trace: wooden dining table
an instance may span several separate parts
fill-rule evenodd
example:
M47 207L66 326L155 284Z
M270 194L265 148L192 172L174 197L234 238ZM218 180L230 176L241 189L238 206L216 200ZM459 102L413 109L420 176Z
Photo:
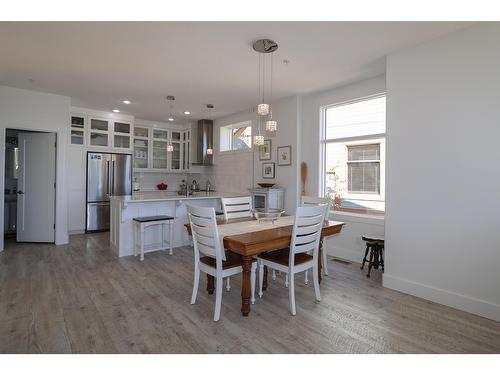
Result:
M242 282L241 299L242 297L241 311L243 316L248 316L251 310L250 303L251 285L250 280L252 263L254 256L263 253L273 251L281 251L290 247L293 227L293 225L281 226L273 227L273 224L269 223L269 229L254 231L249 225L249 232L233 235L224 236L223 241L224 248L230 252L241 256L243 272L242 277ZM321 280L323 238L340 233L345 223L326 219L323 224L318 257L319 277L320 284ZM256 219L245 218L247 219L217 220L218 226L239 222L252 221ZM214 290L214 277L207 274L207 290L210 295ZM264 277L263 290L267 289L267 267L264 272ZM189 224L185 224L189 234L191 236L191 229Z

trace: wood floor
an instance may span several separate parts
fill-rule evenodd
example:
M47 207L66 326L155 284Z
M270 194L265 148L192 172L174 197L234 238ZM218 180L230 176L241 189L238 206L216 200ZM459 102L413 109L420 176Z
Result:
M166 253L147 254L143 263L133 257L117 259L109 249L108 233L72 236L69 246L6 243L6 250L0 256L0 352L5 353L492 353L500 353L500 323L426 301L381 287L380 274L375 270L370 281L356 264L343 264L330 260L330 276L324 278L321 287L322 301L316 304L312 285L304 286L302 274L296 277L297 316L293 317L288 312L288 295L282 278L269 282L269 289L261 300L257 300L248 319L240 315L240 276L231 278L232 290L223 295L221 320L217 323L212 322L215 296L205 292L205 278L201 282L197 305L189 305L192 283L192 249L178 248L171 257Z

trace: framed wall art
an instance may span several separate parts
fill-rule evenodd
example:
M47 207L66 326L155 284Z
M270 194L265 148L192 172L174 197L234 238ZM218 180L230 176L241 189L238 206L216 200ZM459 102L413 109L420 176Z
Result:
M262 178L269 179L274 179L275 177L275 163L273 162L262 163Z
M282 146L277 148L277 162L278 166L290 166L292 163L292 149L290 145L288 146Z

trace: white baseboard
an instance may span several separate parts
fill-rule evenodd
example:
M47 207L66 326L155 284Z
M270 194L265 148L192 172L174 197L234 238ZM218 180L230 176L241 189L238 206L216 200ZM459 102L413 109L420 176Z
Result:
M383 276L383 286L392 289L396 290L434 302L445 305L488 318L493 320L500 321L500 305L468 296L422 284L416 282L390 275L386 273Z
M334 241L331 242L333 242L329 249L327 250L327 254L341 259L350 261L352 262L361 263L364 254L362 253L358 250L357 251L346 248L340 247L336 245L335 245Z

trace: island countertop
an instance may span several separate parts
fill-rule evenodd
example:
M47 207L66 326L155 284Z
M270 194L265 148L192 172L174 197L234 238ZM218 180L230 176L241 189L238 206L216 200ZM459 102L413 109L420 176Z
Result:
M248 195L244 193L218 192L203 192L205 191L196 192L189 196L183 195L179 195L174 192L148 191L150 192L134 192L132 196L112 196L111 199L122 202L123 204L147 202L160 201L182 201L189 200L212 199L219 199L225 197L234 197Z

